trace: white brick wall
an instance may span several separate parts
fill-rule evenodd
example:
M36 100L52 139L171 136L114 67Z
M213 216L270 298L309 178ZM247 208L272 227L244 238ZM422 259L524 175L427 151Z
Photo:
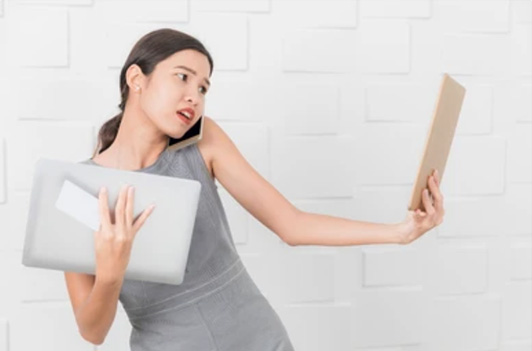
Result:
M78 161L90 157L100 125L115 114L119 102L118 73L134 42L150 30L168 26L197 36L211 52L216 65L205 111L227 132L253 167L302 211L386 224L403 220L442 74L446 71L466 87L467 92L442 184L446 211L445 222L409 246L381 245L342 247L310 246L290 247L242 208L218 182L218 187L239 254L258 285L282 318L297 350L418 351L461 350L531 351L532 345L532 2L528 0L189 0L160 1L84 0L0 0L0 351L127 350L131 327L121 306L105 343L98 348L79 337L62 272L28 268L20 265L34 162L41 157Z

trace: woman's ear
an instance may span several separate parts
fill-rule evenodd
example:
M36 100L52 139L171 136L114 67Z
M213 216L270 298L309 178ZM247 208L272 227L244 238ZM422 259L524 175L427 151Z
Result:
M130 65L126 72L126 82L128 86L131 91L135 91L137 92L142 90L143 86L143 81L144 75L141 70L139 66L137 64L133 64L131 65Z

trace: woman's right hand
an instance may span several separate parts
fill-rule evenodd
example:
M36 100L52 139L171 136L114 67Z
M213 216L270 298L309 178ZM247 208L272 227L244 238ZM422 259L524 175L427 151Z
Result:
M154 205L150 206L141 213L135 221L133 217L134 189L132 186L122 186L116 204L114 216L114 223L112 223L111 215L108 205L108 197L106 187L101 187L99 195L99 206L100 220L101 224L99 230L94 232L96 261L96 278L108 282L116 282L123 279L129 261L132 245L136 234L150 214L153 212Z

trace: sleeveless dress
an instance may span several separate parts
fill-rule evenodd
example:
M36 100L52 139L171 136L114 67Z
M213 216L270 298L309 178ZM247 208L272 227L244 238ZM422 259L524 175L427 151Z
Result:
M178 285L124 279L119 298L132 326L129 342L131 351L179 351L183 350L202 351L293 351L294 347L284 326L278 315L253 281L237 252L217 187L204 161L196 143L177 150L165 149L153 165L135 171L198 180L202 185L188 259L183 282ZM90 159L79 163L103 167Z

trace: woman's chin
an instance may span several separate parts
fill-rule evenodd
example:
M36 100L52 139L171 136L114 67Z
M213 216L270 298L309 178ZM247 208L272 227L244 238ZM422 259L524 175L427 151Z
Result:
M173 130L169 133L167 133L167 137L168 136L174 139L179 139L183 137L186 134L187 130L187 129L181 129L177 130Z

